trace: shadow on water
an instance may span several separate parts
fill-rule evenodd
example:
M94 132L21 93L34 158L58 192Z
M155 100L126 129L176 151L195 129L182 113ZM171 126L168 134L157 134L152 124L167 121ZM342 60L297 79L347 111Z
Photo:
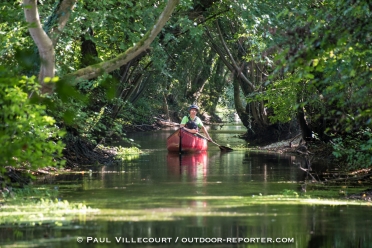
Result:
M165 150L165 139L175 130L164 130L156 132L132 134L128 136L140 144L145 153L137 159L115 166L107 166L83 173L46 177L38 183L42 185L52 185L59 188L60 198L72 202L84 202L87 206L100 211L77 214L65 214L63 219L45 222L42 217L32 223L12 225L4 223L0 224L0 247L114 247L118 246L137 247L261 247L271 243L271 247L369 247L372 242L372 233L370 229L372 221L370 206L351 202L308 199L305 193L301 191L301 185L307 177L306 173L297 167L303 162L302 158L294 156L239 150L229 153L221 153L217 147L211 145L206 153L184 155L170 154ZM210 134L218 143L234 145L242 142L230 133L211 129Z

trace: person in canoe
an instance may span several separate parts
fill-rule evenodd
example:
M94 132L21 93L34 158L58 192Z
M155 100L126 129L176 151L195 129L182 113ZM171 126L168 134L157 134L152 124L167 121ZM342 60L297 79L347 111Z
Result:
M192 105L187 109L189 110L189 114L188 115L183 117L180 124L180 128L185 128L183 129L191 133L198 133L200 128L202 130L208 139L208 141L212 141L212 140L207 130L204 126L201 120L197 115L196 117L198 110L199 112L199 107L196 105Z

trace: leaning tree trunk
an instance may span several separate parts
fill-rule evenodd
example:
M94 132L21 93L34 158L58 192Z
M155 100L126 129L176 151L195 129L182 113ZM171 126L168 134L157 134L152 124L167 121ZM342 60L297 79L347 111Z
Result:
M30 34L34 41L38 49L39 54L41 62L39 74L38 79L42 87L41 90L42 93L52 93L53 89L52 84L47 84L43 81L47 77L53 78L55 74L55 53L52 40L48 36L43 29L41 24L37 7L37 0L23 0L23 4L25 17L27 22L29 26L29 30Z
M55 73L55 53L53 43L53 41L57 42L58 33L63 29L68 19L69 13L59 12L60 14L57 18L58 28L54 30L55 35L49 37L42 28L38 11L36 0L23 0L23 4L25 17L29 25L29 31L39 51L41 62L41 66L39 76L39 80L42 85L42 92L47 93L53 93L53 86L43 82L46 77L54 77ZM91 79L117 69L124 65L136 57L144 51L148 49L153 41L162 29L170 17L179 0L169 0L166 6L157 21L141 40L136 44L123 53L108 61L107 61L83 68L67 75L66 77L82 79ZM71 5L77 1L73 0L61 0L61 8L66 5L69 5L72 9Z
M54 48L63 30L66 25L76 1L77 0L60 0L56 7L53 11L50 18L48 20L45 25L45 32L42 27L38 11L36 0L23 0L24 14L29 27L29 31L38 49L38 55L40 58L40 66L38 78L41 88L42 93L53 93L53 85L45 83L44 79L48 77L52 78L55 74L55 53Z
M264 71L265 65L254 61L246 62L244 58L248 56L247 51L249 52L249 48L243 46L242 40L235 41L234 50L230 50L224 37L233 37L233 34L229 34L226 27L223 33L218 22L216 22L217 37L220 42L218 43L213 37L211 33L206 27L206 35L209 39L208 41L212 48L219 56L234 77L234 101L236 110L243 124L247 129L245 136L246 139L257 144L269 143L281 139L290 138L292 134L290 130L292 123L283 124L277 123L271 124L269 121L268 114L264 106L264 102L255 100L248 102L244 108L240 97L241 91L245 97L250 97L251 93L256 93L264 90L263 84L268 74Z

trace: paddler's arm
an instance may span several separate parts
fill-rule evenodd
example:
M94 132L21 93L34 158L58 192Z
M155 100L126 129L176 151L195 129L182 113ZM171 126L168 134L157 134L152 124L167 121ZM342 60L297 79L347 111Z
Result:
M212 141L212 139L209 134L207 130L203 125L201 128L204 134L205 134L209 141Z

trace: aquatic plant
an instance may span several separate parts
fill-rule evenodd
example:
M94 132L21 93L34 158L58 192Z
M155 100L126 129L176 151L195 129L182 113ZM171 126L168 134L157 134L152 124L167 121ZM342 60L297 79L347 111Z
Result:
M127 148L119 146L119 147L116 148L117 152L117 155L114 157L117 159L128 161L132 160L137 159L139 158L139 154L143 153L142 152L139 148L135 147L131 147Z
M63 200L57 197L58 193L57 189L37 188L28 187L24 189L15 189L7 190L2 192L3 200L0 204L2 204L0 210L0 225L24 225L29 226L40 225L48 223L48 224L61 225L62 222L74 219L79 215L84 215L89 212L97 212L98 210L89 208L84 204L79 202L75 203L71 203L66 200Z

